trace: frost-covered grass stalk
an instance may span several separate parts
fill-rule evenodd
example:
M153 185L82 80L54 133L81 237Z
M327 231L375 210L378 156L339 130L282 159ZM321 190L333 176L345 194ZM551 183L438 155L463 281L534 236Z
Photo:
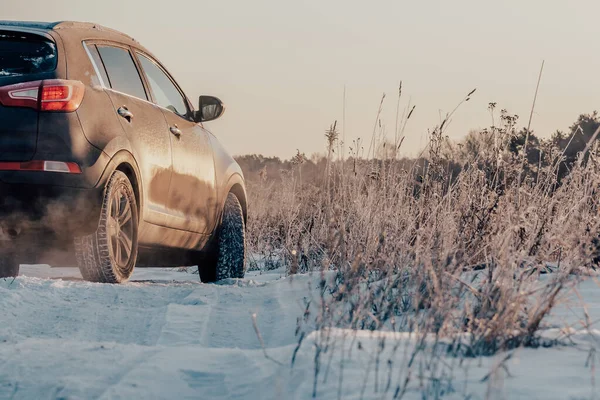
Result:
M547 146L534 163L525 162L520 148L513 148L517 118L503 111L498 119L494 113L495 103L489 106L497 126L470 135L463 143L449 143L444 133L447 120L430 132L430 143L422 157L414 160L398 159L402 135L396 132L393 144L387 141L380 123L371 140L376 158L362 159L363 149L355 141L347 158L334 152L338 137L335 124L327 132L327 156L318 175L302 176L306 158L299 154L282 174L284 179L273 181L264 176L248 183L250 211L248 227L251 252L271 261L276 268L283 259L289 273L322 272L320 297L308 301L305 315L299 321L299 332L307 325L322 332L316 336L315 395L328 370L336 368L342 386L344 353L338 337L327 334L334 328L347 328L349 332L361 330L411 332L415 345L408 349L399 341L383 339L366 371L376 391L400 399L413 381L430 398L449 390L452 366L440 361L443 353L459 359L493 354L523 346L540 346L539 330L573 274L593 265L599 226L600 151L593 145L560 184L556 175L562 152ZM388 376L388 369L401 364L400 373ZM330 362L336 350L341 362ZM306 337L299 333L299 345ZM540 274L553 272L541 280ZM346 343L358 340L348 336Z

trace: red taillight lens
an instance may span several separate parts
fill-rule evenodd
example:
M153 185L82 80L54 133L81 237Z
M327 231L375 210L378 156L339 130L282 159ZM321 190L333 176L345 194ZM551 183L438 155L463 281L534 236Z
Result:
M56 80L46 80L44 81L38 81L22 83L3 87L0 88L0 103L5 106L14 107L24 107L31 108L42 111L59 112L72 112L78 109L83 99L85 91L85 87L80 81Z
M44 102L59 101L63 101L67 100L70 96L70 86L43 86L42 89L42 101Z
M47 111L70 112L76 111L79 107L83 99L83 95L85 90L84 86L81 82L75 81L44 81L41 90L41 111Z

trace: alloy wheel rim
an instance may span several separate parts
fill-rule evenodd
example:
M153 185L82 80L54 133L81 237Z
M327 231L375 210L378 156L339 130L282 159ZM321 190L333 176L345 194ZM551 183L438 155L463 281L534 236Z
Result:
M126 270L132 255L133 249L133 237L134 233L133 220L133 212L128 195L124 187L119 187L113 193L111 197L108 221L108 234L110 241L110 246L114 262L119 269Z

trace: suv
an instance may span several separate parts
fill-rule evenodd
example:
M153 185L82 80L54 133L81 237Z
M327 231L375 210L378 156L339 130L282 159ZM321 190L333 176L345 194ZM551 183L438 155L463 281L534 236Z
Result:
M89 281L115 283L127 281L136 265L141 267L199 265L200 278L205 282L244 276L245 246L245 226L247 211L245 184L241 168L202 124L220 117L225 110L221 100L210 96L200 96L197 111L167 70L150 52L129 36L95 24L72 22L43 23L0 21L0 277L18 276L20 263L42 263L78 266L84 278Z

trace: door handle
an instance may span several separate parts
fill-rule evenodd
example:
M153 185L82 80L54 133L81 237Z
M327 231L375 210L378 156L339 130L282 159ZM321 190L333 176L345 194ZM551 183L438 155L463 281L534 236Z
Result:
M133 113L131 113L125 106L121 106L117 111L120 116L124 118L129 122L133 119Z
M175 125L170 127L170 132L175 136L178 138L182 135L182 131Z

